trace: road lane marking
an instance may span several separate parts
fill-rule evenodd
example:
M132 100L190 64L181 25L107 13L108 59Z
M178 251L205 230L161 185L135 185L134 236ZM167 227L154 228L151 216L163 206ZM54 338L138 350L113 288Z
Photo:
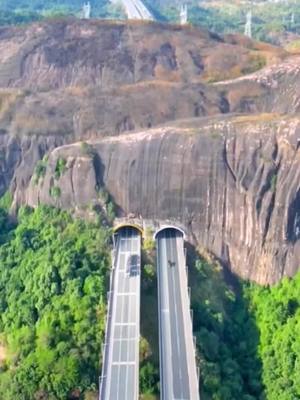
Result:
M126 367L125 384L125 400L127 399L128 391L128 367ZM131 296L129 296L128 307L128 311L127 309L128 315L126 316L127 321L129 320L130 308L131 300ZM129 358L129 344L127 347L126 356L126 360L130 359ZM130 240L130 242L129 248L130 246L129 258L132 251L132 240ZM126 279L125 277L124 282L128 281L128 277L126 275Z
M112 363L112 365L121 366L127 366L136 365L136 364L135 360L134 362L122 361L116 361Z
M171 342L172 337L171 333L170 316L170 312L165 312L161 315L166 317L162 318L163 336L163 343L165 351L163 349L164 358L164 362L163 369L167 372L163 373L164 381L164 396L169 399L174 397L173 394L173 387L172 364L170 365L172 355ZM163 255L161 268L162 276L162 284L161 288L162 292L163 306L168 306L163 308L163 310L170 310L170 302L168 272L168 242L169 242L166 231L163 237Z
M172 283L175 307L175 315L176 337L176 342L177 346L178 358L180 361L181 357L179 338L179 331L178 316L178 312L182 312L182 310L179 310L177 299L176 287L175 282L175 275L176 271L174 268L170 271ZM180 394L182 395L183 394L183 390L182 367L180 362L178 366L180 385ZM174 251L173 246L174 243L171 237L170 248L171 246L171 252L175 254L176 251L177 271L178 274L179 266L179 260L178 258L177 247ZM181 294L181 288L180 283L179 281L178 295L180 296Z
M116 296L135 296L136 298L137 294L134 292L120 292L116 294L118 295Z
M114 350L113 341L115 329L114 326L114 320L116 316L116 307L117 303L115 300L113 303L113 307L111 319L111 323L112 325L109 340L113 342L109 348L109 354L108 358L110 362L109 363L110 366L113 361L113 356ZM119 250L116 264L115 273L114 277L113 278L115 282L115 290L117 290L118 286L118 271L117 271L120 264L121 258ZM111 391L112 373L112 368L108 368L107 378L108 386L107 384L108 389L105 393L110 395ZM119 238L117 244L116 249L120 250L121 243L120 245L120 240Z
M120 366L119 366L118 371L117 385L118 389L120 386L120 382L121 370ZM124 307L124 301L122 301L121 308L121 319L123 323ZM122 350L121 346L119 346L118 359L120 362L121 360L122 354ZM125 230L126 246L127 244L127 237L128 229L125 229ZM125 288L125 280L123 280L123 291ZM117 392L117 399L115 400L119 400L119 392ZM122 327L121 329L121 335L123 332ZM114 333L115 335L115 331L114 329ZM120 265L119 266L120 268Z

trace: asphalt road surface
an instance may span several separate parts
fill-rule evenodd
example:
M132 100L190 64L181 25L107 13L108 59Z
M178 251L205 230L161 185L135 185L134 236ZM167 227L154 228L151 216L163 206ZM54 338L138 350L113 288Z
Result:
M157 234L158 283L159 303L159 331L160 353L160 374L161 400L199 400L198 380L192 330L192 323L190 315L186 268L185 266L184 243L183 236L180 231L173 229L167 229Z
M153 17L149 10L146 7L141 0L122 0L123 5L126 11L127 15L129 19L130 19L151 20L153 20Z
M139 232L133 228L128 227L119 229L116 241L115 251L115 263L111 278L111 286L106 336L106 341L104 349L104 356L102 376L100 383L100 400L137 400L139 395L139 352L140 322L140 269L141 247L141 238Z

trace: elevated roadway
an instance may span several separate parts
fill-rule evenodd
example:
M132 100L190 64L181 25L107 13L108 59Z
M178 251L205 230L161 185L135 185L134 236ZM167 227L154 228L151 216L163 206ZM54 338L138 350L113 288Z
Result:
M158 283L159 342L160 352L160 382L161 400L199 400L198 378L192 329L192 321L190 313L190 308L186 267L184 249L184 241L182 232L173 228L167 228L157 233L156 237L157 247Z
M154 20L153 16L141 0L122 0L122 3L125 9L128 19L149 20Z
M108 311L105 342L103 352L103 360L102 375L100 379L99 400L138 400L139 394L139 348L140 326L140 270L141 248L141 234L137 229L130 227L125 227L118 230L115 242L113 268L111 273L110 290L108 300Z

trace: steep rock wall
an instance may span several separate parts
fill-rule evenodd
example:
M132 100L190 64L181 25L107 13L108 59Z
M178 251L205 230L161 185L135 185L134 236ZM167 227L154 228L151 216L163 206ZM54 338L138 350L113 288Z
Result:
M42 137L38 136L24 137L13 137L7 134L1 135L0 133L0 195L2 195L9 187L14 194L15 204L19 204L25 202L25 189L27 188L37 163L48 151L62 145L64 143L64 139L56 136Z
M26 194L26 202L34 206L40 202L58 205L62 207L87 206L98 201L97 187L105 186L124 215L131 213L147 218L160 219L176 219L185 225L190 237L200 246L207 248L228 265L240 276L262 283L274 283L285 275L293 275L299 266L300 254L300 164L299 138L300 120L296 118L284 118L267 115L258 117L237 117L187 121L171 126L119 137L90 142L93 149L77 144L56 148L50 156L45 177L37 185L32 183ZM67 169L58 180L54 177L58 158L67 160ZM59 187L61 192L55 199L51 194L51 187Z

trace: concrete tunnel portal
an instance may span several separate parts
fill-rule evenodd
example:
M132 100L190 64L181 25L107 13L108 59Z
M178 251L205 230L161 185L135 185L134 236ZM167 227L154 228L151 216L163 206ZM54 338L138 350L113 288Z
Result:
M163 226L154 233L153 239L156 240L159 236L161 234L165 232L176 233L176 232L183 237L184 240L186 238L186 234L184 230L176 226L170 225L166 225L168 226Z
M118 225L113 228L113 232L116 234L121 230L130 228L138 232L141 236L142 237L144 237L144 231L142 227L137 224L133 223L123 223Z

